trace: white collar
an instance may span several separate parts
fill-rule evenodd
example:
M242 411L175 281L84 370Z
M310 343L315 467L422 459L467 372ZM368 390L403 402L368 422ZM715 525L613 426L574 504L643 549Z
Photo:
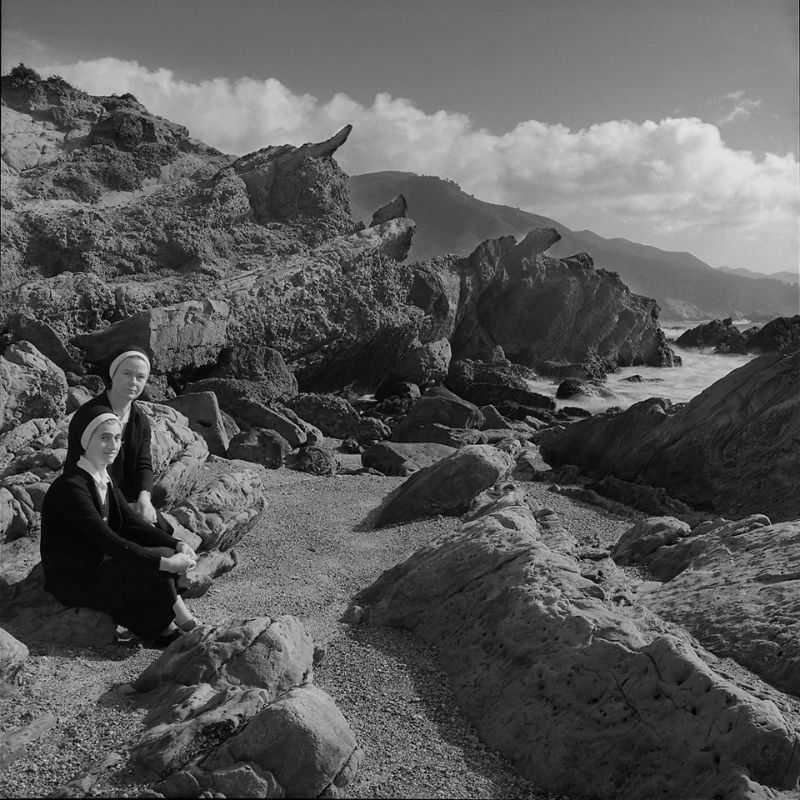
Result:
M107 484L113 483L105 467L99 472L94 464L83 454L78 460L76 466L89 474L100 490L105 491Z

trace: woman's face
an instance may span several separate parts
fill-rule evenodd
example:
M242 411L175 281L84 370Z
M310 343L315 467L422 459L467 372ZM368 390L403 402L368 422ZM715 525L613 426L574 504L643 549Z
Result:
M115 459L120 449L122 430L121 424L115 420L107 420L99 425L90 438L85 454L86 458L97 468L101 469L110 465Z
M111 389L115 396L129 400L135 400L142 392L149 376L149 370L147 362L135 356L130 356L121 362L111 379L112 383Z

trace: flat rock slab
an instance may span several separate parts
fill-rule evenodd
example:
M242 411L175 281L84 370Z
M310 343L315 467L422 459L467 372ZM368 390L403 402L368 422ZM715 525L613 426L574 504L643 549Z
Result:
M408 476L420 469L431 465L455 452L455 448L443 444L431 443L417 443L379 442L368 448L361 456L362 465L366 468L374 468L385 475Z

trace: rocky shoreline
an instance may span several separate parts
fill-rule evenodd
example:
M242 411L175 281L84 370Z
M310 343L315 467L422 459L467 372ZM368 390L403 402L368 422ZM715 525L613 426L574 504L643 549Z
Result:
M485 242L470 255L404 264L415 226L400 199L377 211L369 228L355 223L349 209L348 179L332 159L350 128L318 144L270 147L236 160L190 139L187 130L148 113L133 97L91 97L59 80L17 75L3 77L4 113L14 122L4 132L2 339L0 362L0 741L1 789L10 796L424 796L787 799L800 788L800 591L800 502L790 483L800 469L800 357L792 320L776 325L777 349L747 363L685 405L656 398L594 416L529 389L537 374L562 378L564 394L623 365L676 363L658 323L658 307L582 254L557 260L546 253L559 237L551 228ZM43 589L37 553L43 495L64 464L67 423L76 408L103 388L99 376L111 353L133 342L147 349L154 369L142 408L153 428L154 502L200 556L187 594L204 624L158 653L120 644L112 619L101 612L63 607Z

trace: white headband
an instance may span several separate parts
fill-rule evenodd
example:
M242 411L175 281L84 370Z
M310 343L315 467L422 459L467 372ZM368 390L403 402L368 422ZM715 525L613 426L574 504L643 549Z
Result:
M91 436L98 427L105 422L110 421L114 421L119 422L119 419L115 413L106 412L94 417L88 424L81 435L80 439L80 443L84 451L87 449Z
M135 357L142 359L148 364L148 374L151 368L149 359L146 354L138 350L129 350L131 351L126 351L117 356L111 363L109 369L109 377L112 378L117 369L126 358Z

